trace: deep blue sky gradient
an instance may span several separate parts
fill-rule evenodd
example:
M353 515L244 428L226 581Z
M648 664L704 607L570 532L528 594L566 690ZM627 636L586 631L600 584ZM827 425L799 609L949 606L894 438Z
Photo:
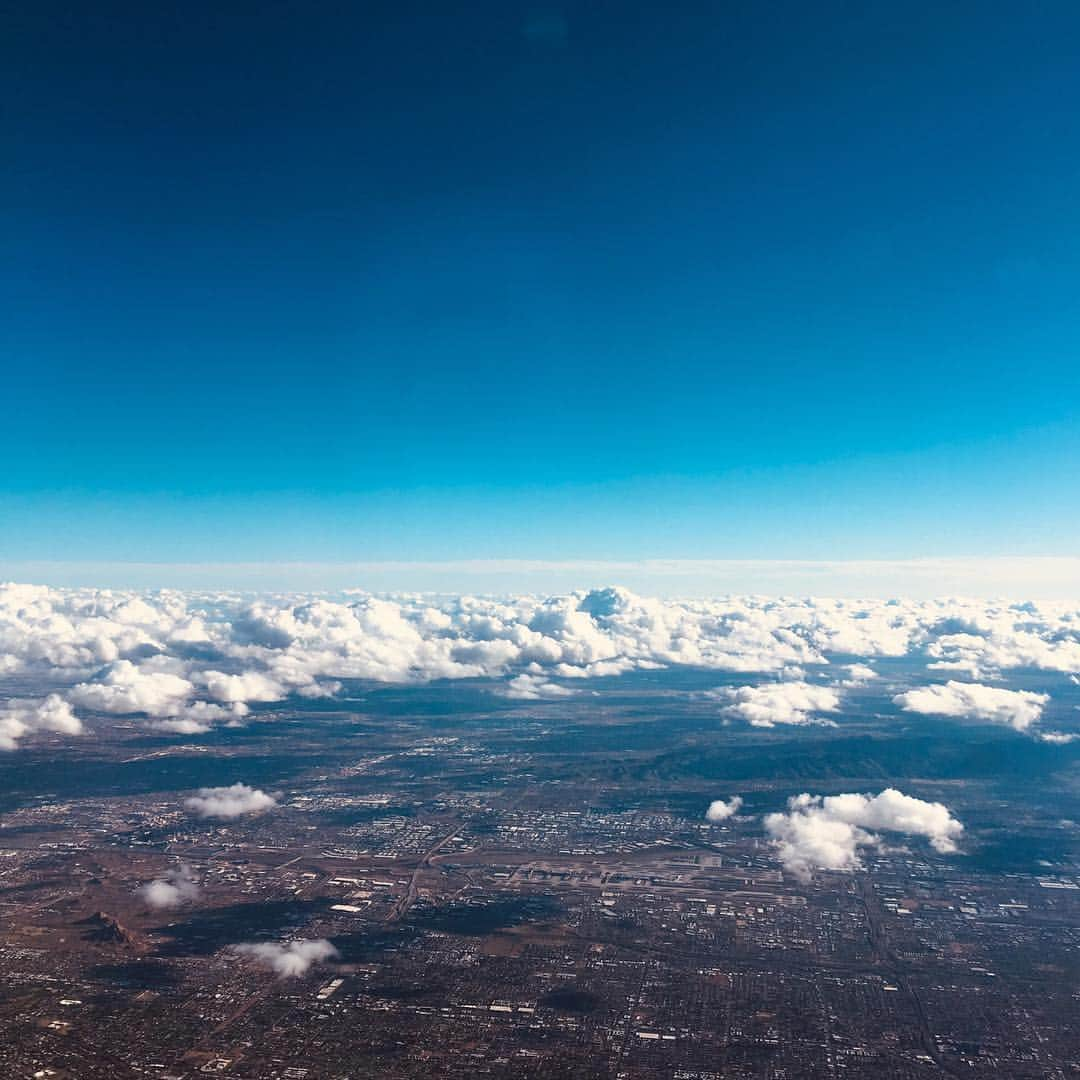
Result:
M0 3L0 354L5 402L0 425L0 557L156 559L559 557L847 557L1076 552L1080 518L1080 8L1075 4L724 3L593 0L555 5L515 3L54 3Z

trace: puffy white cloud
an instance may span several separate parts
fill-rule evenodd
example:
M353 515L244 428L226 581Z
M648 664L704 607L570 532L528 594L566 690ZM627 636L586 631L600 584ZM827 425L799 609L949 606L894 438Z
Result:
M137 891L151 908L169 908L178 907L197 899L200 893L200 888L187 864L182 864L142 887Z
M233 952L250 957L282 978L298 977L304 974L315 964L338 956L338 950L326 939L291 940L283 943L263 943L241 944L230 946Z
M757 727L771 727L777 724L800 725L829 722L814 717L816 713L837 711L840 698L833 688L797 681L733 688L723 688L709 692L715 700L731 702L720 710L725 715L740 718Z
M185 799L185 805L188 810L202 818L213 818L230 819L249 814L258 813L274 808L277 804L276 799L263 791L238 782L230 786L200 788L197 795Z
M1025 731L1040 718L1045 705L1050 699L1048 694L1025 691L1015 691L972 683L950 681L904 692L893 697L894 703L901 706L905 711L982 720L1007 725L1018 731Z
M861 826L927 837L936 851L944 853L956 851L956 839L963 831L963 825L953 817L945 804L922 800L905 794L894 788L889 788L872 797L860 794L847 794L825 797L820 804L827 815ZM810 800L799 805L811 805Z
M852 687L864 685L878 678L878 672L866 664L851 664L844 667L848 677L841 681L839 685L847 687Z
M68 734L80 734L83 730L81 722L72 710L70 704L54 692L40 701L13 699L0 709L0 750L14 750L20 738L35 732L50 731Z
M286 697L288 690L275 679L256 671L251 671L240 674L229 674L218 671L207 671L200 674L200 680L205 686L210 697L217 701L227 703L244 703L252 701L276 701Z
M743 800L741 796L735 795L728 800L718 799L711 802L706 812L706 821L713 823L720 823L736 815L743 805Z
M60 590L30 585L0 584L0 653L7 658L6 668L11 671L26 672L58 670L85 674L123 657L161 649L167 638L184 620L183 601L175 593L160 593L145 598L135 593L120 593L107 590Z
M1009 618L1002 618L999 612L986 614L978 625L934 637L927 645L926 653L934 662L929 665L931 669L961 671L976 677L983 673L1013 668L1032 668L1067 673L1080 671L1080 628L1073 619L1061 620L1044 619L1016 621L1014 609L1009 609Z
M69 699L83 708L103 713L120 714L142 713L155 717L171 716L182 712L188 699L195 690L190 681L175 674L145 669L128 660L119 660L110 666L100 681L78 684L69 691Z
M62 699L59 695L54 693L49 695L42 701L34 707L34 723L41 729L70 734L77 734L83 731L81 722L74 714L69 703Z
M788 813L771 813L764 818L765 829L773 839L784 869L806 881L814 869L854 870L860 866L859 849L877 846L881 842L874 830L926 837L937 852L955 852L963 827L944 804L924 801L890 788L874 796L851 793L825 797L802 794L788 800Z

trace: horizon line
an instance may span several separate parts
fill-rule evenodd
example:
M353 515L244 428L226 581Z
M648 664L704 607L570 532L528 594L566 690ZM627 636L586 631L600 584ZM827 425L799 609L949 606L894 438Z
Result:
M960 595L992 597L1016 596L1060 600L1080 599L1080 556L1041 555L1040 556L928 556L904 559L589 559L303 560L247 561L61 560L0 560L0 580L53 586L145 589L162 588L199 588L302 591L432 592L436 593L570 591L619 584L637 591L684 595L816 593L839 596L911 596L919 598Z

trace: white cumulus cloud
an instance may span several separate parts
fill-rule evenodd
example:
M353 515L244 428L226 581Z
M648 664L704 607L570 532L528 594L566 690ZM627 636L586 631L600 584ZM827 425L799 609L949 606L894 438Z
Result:
M741 796L735 795L728 800L718 799L711 802L706 812L706 821L713 823L719 823L727 820L736 815L743 805L743 800Z
M326 939L291 940L283 943L249 943L231 946L232 951L240 955L249 956L281 978L302 976L315 964L338 956L338 950Z
M82 723L72 710L70 704L54 692L40 701L20 699L13 699L0 709L0 750L15 750L20 738L35 732L51 731L66 734L80 734L83 730Z
M249 814L258 813L274 808L277 804L276 799L263 791L239 782L229 786L200 788L197 795L185 799L185 807L200 818L211 818L230 819Z
M77 684L69 693L69 698L74 704L93 711L116 714L142 713L154 717L174 716L183 710L194 689L190 681L173 673L145 669L128 660L119 660L110 666L98 681Z
M229 674L218 671L209 671L201 673L201 678L210 697L217 701L227 703L244 703L252 701L276 701L286 696L288 691L279 681L263 673L252 671L236 674Z
M846 679L842 680L839 685L847 687L861 686L879 678L878 672L866 664L851 664L844 667L847 674Z
M138 891L149 906L158 909L175 908L199 898L200 889L189 867L184 863L141 887Z
M797 681L733 688L723 688L709 693L716 700L730 702L720 710L725 715L740 718L757 727L771 727L777 724L799 725L827 722L815 717L817 713L837 711L840 698L833 688Z
M1018 731L1027 731L1041 716L1044 706L1050 699L1048 694L1025 691L1016 691L973 683L951 681L906 691L893 697L893 701L906 711L926 714L968 718L1008 725Z
M764 818L765 829L773 839L784 868L802 880L807 880L814 869L854 870L860 866L859 853L861 849L879 845L880 839L874 830L924 837L941 853L955 852L963 827L944 804L922 800L890 788L874 796L852 793L823 797L805 793L788 800L788 813L771 813Z

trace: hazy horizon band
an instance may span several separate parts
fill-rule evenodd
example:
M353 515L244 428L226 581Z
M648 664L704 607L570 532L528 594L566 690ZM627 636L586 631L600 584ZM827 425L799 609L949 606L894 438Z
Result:
M362 589L371 591L494 592L575 590L613 583L662 596L702 596L733 593L812 593L841 596L909 596L920 599L951 594L1080 600L1080 557L1046 556L840 560L694 559L596 560L461 559L440 561L202 562L0 560L0 579L65 587L147 588Z

